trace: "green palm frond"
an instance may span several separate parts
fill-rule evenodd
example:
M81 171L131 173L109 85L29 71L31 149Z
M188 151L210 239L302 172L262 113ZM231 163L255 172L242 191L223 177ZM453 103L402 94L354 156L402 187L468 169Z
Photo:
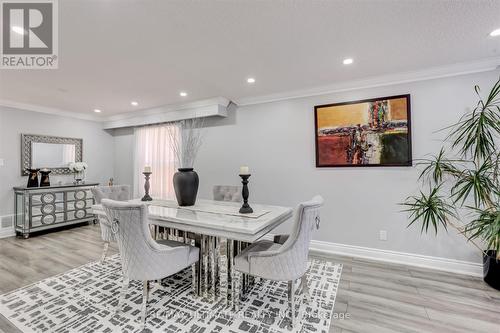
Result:
M445 151L443 147L438 154L430 159L423 159L416 165L424 165L424 168L420 174L419 179L432 179L435 184L441 183L446 175L458 176L461 172L455 164L463 161L460 160L450 160L445 157Z
M454 207L447 203L444 197L438 194L441 186L439 185L430 189L429 195L427 195L420 191L420 196L409 196L402 205L408 208L402 210L409 213L410 222L408 227L421 220L421 232L428 232L429 227L433 228L436 234L439 226L443 226L447 231L447 219L450 217L456 217L455 211Z
M480 209L473 207L468 207L473 210L478 214L474 220L467 224L464 231L469 240L480 239L486 243L487 249L496 250L498 254L500 251L500 212L498 209L494 210L486 209Z
M500 80L498 80L490 92L486 101L482 101L479 94L480 90L476 85L475 90L480 99L477 105L473 111L463 116L455 126L449 137L454 140L452 145L453 149L458 147L462 155L466 156L470 154L474 160L480 159L485 160L489 158L492 154L496 152L495 138L500 134Z
M491 195L495 188L493 177L492 161L486 161L476 169L469 169L465 170L460 174L456 183L451 190L452 195L454 198L454 203L461 201L461 205L463 205L469 196L472 194L475 206L477 207L491 201Z

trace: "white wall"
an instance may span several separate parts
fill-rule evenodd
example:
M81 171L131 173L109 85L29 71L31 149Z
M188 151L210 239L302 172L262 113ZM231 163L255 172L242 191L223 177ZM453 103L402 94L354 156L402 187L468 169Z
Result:
M200 197L210 198L212 186L216 184L239 184L238 170L240 165L247 165L251 168L250 191L250 202L258 202L292 206L317 194L321 194L326 202L322 215L321 231L314 234L316 240L468 261L480 262L480 254L452 231L447 235L442 232L437 238L432 234L422 236L416 227L407 229L408 220L398 203L418 189L417 178L418 173L415 167L339 168L320 169L315 167L314 124L313 109L315 105L410 93L412 110L412 134L414 160L427 154L438 151L444 134L435 131L451 124L477 102L473 87L476 83L486 91L498 77L498 72L481 73L367 89L240 107L229 118L210 121L195 167L200 176ZM115 166L123 163L124 157L132 155L131 134L122 134L115 138L115 156L121 160L115 162ZM117 177L117 182L127 182L121 175L129 177L132 171L121 170ZM379 241L379 230L388 231L388 241ZM289 226L283 226L280 231L285 231Z
M101 123L34 112L0 106L0 158L4 159L5 166L0 167L0 217L13 214L13 186L23 185L27 184L27 176L21 176L20 166L21 138L21 133L47 135L79 138L83 138L83 160L88 163L89 167L86 177L88 181L96 181L104 184L114 174L113 165L114 161L113 150L113 138L111 134L103 130ZM72 176L57 176L51 175L51 181L54 185L57 181L67 182L73 182Z
M130 185L133 189L134 170L133 172L134 162L134 133L133 128L124 128L122 129L118 129L113 131L114 155L114 176L115 184Z

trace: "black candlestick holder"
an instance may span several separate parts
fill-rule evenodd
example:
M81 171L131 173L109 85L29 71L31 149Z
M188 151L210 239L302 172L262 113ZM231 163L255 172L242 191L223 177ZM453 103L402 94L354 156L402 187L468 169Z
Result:
M242 206L239 211L239 213L246 214L253 213L253 210L248 203L249 192L247 184L249 183L248 178L252 175L248 174L242 174L238 175L242 178L242 182L243 186L242 191L242 195L244 202Z
M145 182L144 186L145 194L141 201L151 201L153 200L151 196L149 195L150 185L150 175L153 173L149 172L143 172L143 173L145 177Z

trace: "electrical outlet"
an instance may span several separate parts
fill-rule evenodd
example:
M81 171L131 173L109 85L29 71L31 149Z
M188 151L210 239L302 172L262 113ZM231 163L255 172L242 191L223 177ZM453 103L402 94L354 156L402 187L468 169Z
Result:
M379 233L379 239L382 241L387 241L387 231L385 230L380 230Z

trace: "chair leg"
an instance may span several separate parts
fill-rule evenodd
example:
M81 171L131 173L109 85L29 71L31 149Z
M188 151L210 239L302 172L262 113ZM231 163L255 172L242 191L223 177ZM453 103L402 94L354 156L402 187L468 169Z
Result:
M302 276L301 281L300 289L302 295L303 294L307 303L310 303L311 299L311 297L307 280L307 273L306 273Z
M295 281L288 281L288 286L290 309L291 320L292 324L292 328L294 327L295 319L295 294L296 290L295 285Z
M117 313L120 312L124 302L126 293L127 293L129 283L129 279L125 277L124 275L121 289L118 303L116 311Z
M142 326L145 326L146 322L147 312L147 306L149 290L149 282L147 281L143 281L143 289L142 306L141 311L142 315L141 316L141 322Z
M103 249L100 261L102 263L104 262L108 251L109 245L109 241L105 241L103 245Z

